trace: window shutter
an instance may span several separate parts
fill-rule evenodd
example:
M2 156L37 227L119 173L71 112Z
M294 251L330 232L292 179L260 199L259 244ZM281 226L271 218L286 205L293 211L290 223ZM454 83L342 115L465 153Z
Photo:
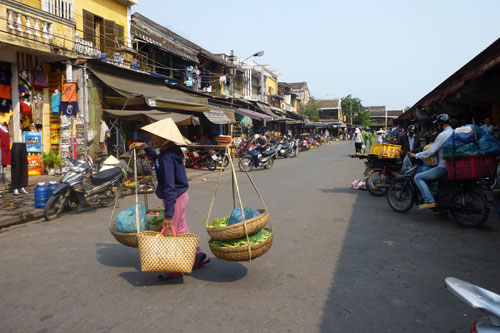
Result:
M95 40L94 21L94 15L89 12L85 10L83 10L83 38L88 41L92 41L95 46Z
M115 30L116 38L118 43L125 46L124 35L124 27L120 25L116 24L115 25Z
M104 45L104 52L107 53L113 53L116 51L116 47L115 40L116 42L115 31L115 25L114 21L108 20L104 20L104 38L105 36Z

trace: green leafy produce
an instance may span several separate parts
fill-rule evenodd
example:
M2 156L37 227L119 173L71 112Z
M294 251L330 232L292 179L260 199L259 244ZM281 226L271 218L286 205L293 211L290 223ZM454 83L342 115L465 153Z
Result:
M230 216L227 216L223 218L217 218L213 220L211 224L208 225L209 228L217 228L230 226L229 225Z
M248 243L246 237L241 239L224 241L216 240L211 240L210 244L217 247L224 248L233 248L244 247L248 246ZM253 246L254 245L262 243L270 238L273 233L268 230L262 229L253 235L249 236L250 242ZM260 237L256 236L260 233Z

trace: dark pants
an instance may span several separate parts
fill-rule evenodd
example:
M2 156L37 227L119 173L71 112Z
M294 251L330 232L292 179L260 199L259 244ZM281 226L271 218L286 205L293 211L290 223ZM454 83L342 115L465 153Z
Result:
M355 151L356 153L360 153L362 148L362 143L356 143L355 141Z
M13 143L11 151L11 175L12 189L19 189L28 185L28 170L27 151L25 143Z

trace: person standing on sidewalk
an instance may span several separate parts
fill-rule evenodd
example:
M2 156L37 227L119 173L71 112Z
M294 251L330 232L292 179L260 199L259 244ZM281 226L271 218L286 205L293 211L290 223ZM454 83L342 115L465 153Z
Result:
M171 118L167 118L141 128L152 134L153 144L160 149L146 148L142 142L134 142L128 147L131 149L143 147L148 155L154 159L158 183L156 191L156 195L163 200L164 212L164 218L162 229L167 230L175 227L179 234L190 233L186 219L185 214L188 204L188 182L184 164L184 155L179 146L185 144L185 140L174 122ZM198 247L195 261L193 269L197 269L210 262L210 258ZM183 273L173 273L165 272L157 278L161 281L166 281L176 278L183 277Z

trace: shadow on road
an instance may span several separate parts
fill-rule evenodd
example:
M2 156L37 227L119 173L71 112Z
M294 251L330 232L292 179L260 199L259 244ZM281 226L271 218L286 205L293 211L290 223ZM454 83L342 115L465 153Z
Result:
M399 214L391 210L385 197L377 199L366 192L348 190L357 195L339 256L334 265L334 271L320 326L321 332L360 332L405 331L418 332L467 331L474 320L481 316L480 312L468 308L443 288L444 279L449 276L460 278L493 290L497 290L500 271L497 259L500 255L500 239L498 229L498 217L493 210L486 225L479 229L462 228L449 219L434 216L431 211L420 211L413 209L406 214ZM338 193L348 193L347 189L321 190L327 195Z
M96 245L98 248L96 252L96 260L100 263L107 266L116 267L132 267L136 268L136 270L140 271L140 262L139 255L137 249L128 247L120 244L114 243L97 243Z
M346 194L350 194L354 195L357 194L357 191L354 191L352 188L348 187L350 188L345 187L347 188L340 188L324 189L320 189L321 192L326 193L333 193Z
M211 257L211 262L205 267L198 270L193 271L191 276L196 279L211 282L216 282L220 283L233 282L244 278L247 274L248 269L243 265L239 263L235 262L230 262L217 259L218 258Z

